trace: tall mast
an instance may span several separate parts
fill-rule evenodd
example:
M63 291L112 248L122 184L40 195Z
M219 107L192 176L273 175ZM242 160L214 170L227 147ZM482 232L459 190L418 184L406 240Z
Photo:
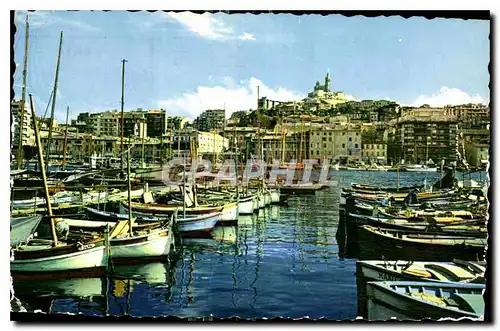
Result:
M35 136L37 149L38 153L38 159L40 166L44 188L44 193L46 201L47 208L47 212L50 219L50 226L52 238L53 241L51 246L56 247L57 245L57 238L52 210L50 201L50 197L48 189L47 182L46 174L44 165L42 145L41 144L36 117L36 113L34 107L32 94L29 95L30 100L30 104L34 129Z
M120 161L121 159L121 166L122 172L124 169L123 155L124 153L124 145L123 141L124 133L124 89L125 69L125 63L128 61L124 59L122 61L122 69L121 90L121 124L120 128L121 154Z
M28 16L26 16L26 21L25 44L24 62L23 69L23 80L22 93L20 113L19 119L19 137L17 159L17 168L21 169L22 162L23 156L23 148L22 150L23 143L23 137L22 132L23 134L25 108L26 96L26 86L28 58L28 51L29 29L29 23Z
M68 123L69 107L68 105L67 109L65 127L64 139L63 148L63 159L62 164L63 170L66 170L66 161L67 145L67 141Z
M142 138L141 155L141 167L145 167L144 156L145 148L144 141L145 139L144 134L144 130L139 130L139 131L141 134ZM144 128L144 121L141 123L143 124L142 128ZM154 155L153 156L154 158Z
M59 69L60 65L60 61L62 46L63 35L63 31L61 31L60 34L60 38L58 54L55 77L53 92L53 96L51 110L51 116L50 120L48 138L47 143L46 162L46 166L48 169L49 161L51 143L54 115L55 107L56 103L56 99L58 83Z
M127 174L128 194L128 215L129 233L131 237L133 235L132 226L132 217L131 196L131 181L130 176L131 178L130 163L130 147L128 147L127 152Z

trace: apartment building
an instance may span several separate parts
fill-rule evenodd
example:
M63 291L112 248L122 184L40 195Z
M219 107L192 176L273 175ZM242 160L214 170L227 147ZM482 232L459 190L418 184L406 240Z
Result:
M449 113L444 109L420 108L414 110L406 111L403 116L389 122L388 135L388 156L394 162L399 162L403 160L407 163L419 164L427 162L431 159L435 164L443 160L447 163L452 162L456 162L459 156L458 145L458 122L456 116Z

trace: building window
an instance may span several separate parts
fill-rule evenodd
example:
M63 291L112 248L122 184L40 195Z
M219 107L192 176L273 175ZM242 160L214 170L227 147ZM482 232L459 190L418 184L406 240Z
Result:
M355 144L355 148L358 148L358 144Z
M349 141L351 142L352 141L352 137L349 137Z
M331 136L329 139L330 143L332 140Z
M342 144L342 148L345 148L345 144Z

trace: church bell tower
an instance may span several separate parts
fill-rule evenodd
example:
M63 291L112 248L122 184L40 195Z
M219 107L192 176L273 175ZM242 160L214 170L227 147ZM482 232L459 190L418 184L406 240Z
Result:
M331 81L330 76L328 71L325 78L325 92L329 92L331 91L330 86Z

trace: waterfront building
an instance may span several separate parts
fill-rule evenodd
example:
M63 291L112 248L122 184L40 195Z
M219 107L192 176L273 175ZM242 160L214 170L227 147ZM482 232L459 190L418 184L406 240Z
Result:
M327 159L331 162L347 163L360 161L362 156L361 151L361 128L359 125L349 124L343 124L331 125L327 124L311 127L308 141L309 145L308 158L314 158L322 161Z
M88 161L88 158L94 154L106 157L117 157L120 151L119 139L118 137L102 136L98 136L87 133L80 133L68 132L67 137L67 145L66 156L68 161ZM50 155L50 160L62 160L64 153L64 131L57 131L52 133ZM47 149L48 131L44 130L40 132L40 137L44 152Z
M362 143L362 150L361 152L363 162L382 164L387 164L387 144L383 142L379 143Z
M167 132L168 124L167 110L160 109L162 110L148 110L144 112L144 116L146 121L146 128L143 130L147 131L147 137L159 138Z
M228 141L228 148L230 151L239 150L241 157L248 154L247 152L252 149L253 139L257 133L258 129L257 127L244 127L226 126L224 130L223 135Z
M400 117L389 122L387 135L388 139L388 157L395 163L403 162L417 164L427 163L430 159L435 163L439 163L443 160L448 164L451 162L455 162L460 158L460 154L458 146L458 126L457 117L443 109L429 108L406 109Z
M17 148L19 144L20 127L21 119L21 100L14 100L11 105L12 122L11 131L11 138L12 136L11 146ZM31 111L29 107L27 102L25 102L24 111L24 115L22 119L23 124L22 141L22 146L35 146L35 140L34 131L32 126L32 122Z
M215 130L220 131L224 130L226 123L225 113L225 109L211 109L205 111L196 118L193 123L193 127L198 130L203 131L210 131Z
M174 117L168 117L167 122L167 126L169 130L177 131L185 129L191 125L193 121L186 117L176 116L172 116Z
M490 113L490 109L488 106L481 104L465 104L463 105L448 106L444 107L445 110L448 114L456 116L460 124L460 127L464 129L485 129L487 125L489 125L491 120Z
M228 139L215 132L204 132L196 130L186 130L178 132L174 132L172 142L173 155L181 157L184 156L189 156L191 151L202 157L206 157L220 154L224 151L228 149L229 145Z

